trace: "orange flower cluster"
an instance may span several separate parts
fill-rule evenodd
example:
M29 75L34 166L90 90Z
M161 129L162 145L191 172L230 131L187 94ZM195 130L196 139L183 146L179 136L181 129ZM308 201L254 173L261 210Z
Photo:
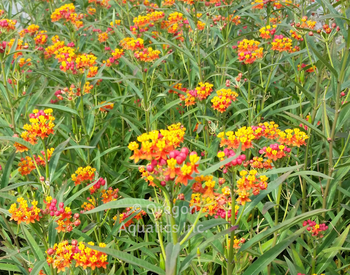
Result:
M299 147L306 144L305 141L308 137L305 132L301 131L297 128L293 129L286 129L285 131L281 131L276 123L272 122L264 122L266 123L261 123L257 126L247 127L245 126L240 128L236 131L220 132L217 137L221 139L220 147L226 146L229 148L237 149L241 143L242 147L242 151L253 147L252 141L260 139L262 137L269 139L276 139L280 143L287 146L297 146Z
M140 50L144 48L144 40L140 38L135 39L130 37L127 37L120 41L120 45L124 48L123 49L135 51L136 50Z
M87 10L88 14L90 15L94 15L96 13L96 9L92 7L88 7Z
M51 14L51 18L52 22L56 22L62 19L63 19L67 22L70 22L78 29L83 26L83 22L81 20L84 16L83 14L79 14L79 15L75 12L75 8L74 4L70 3L71 4L66 4L57 9Z
M22 39L18 39L17 43L16 52L15 54L14 52L13 58L14 60L18 58L18 57L23 55L23 54L20 50L24 49L28 49L28 43L24 43ZM11 49L15 42L15 39L11 39L9 43L8 41L8 54L10 53Z
M288 146L295 146L299 147L306 144L305 140L309 138L306 133L297 128L293 128L295 129L287 129L284 131L280 131L278 132L279 138L278 140L279 142Z
M147 27L151 27L155 25L153 24L161 20L165 17L165 13L160 11L155 11L150 13L149 13L144 16L143 15L139 15L139 16L134 18L133 21L133 22L137 28L141 29Z
M31 124L24 124L23 129L27 131L21 133L21 138L26 141L34 145L37 143L39 137L43 139L47 138L49 135L54 133L53 127L55 126L53 122L56 119L52 115L52 109L40 110L35 109L32 114L29 115ZM18 151L16 152L21 152L28 151L28 148L23 145L16 142L14 145Z
M141 143L141 149L139 149L139 144L136 142L131 142L128 146L129 150L133 151L133 156L129 157L136 163L141 159L145 159L150 160L154 159L158 160L166 158L170 151L174 150L183 142L186 129L179 123L170 125L167 130L153 131L148 133L144 133L136 139Z
M303 16L301 20L301 22L302 22L300 26L301 28L305 28L313 30L315 27L317 22L315 21L307 20L308 18L307 16Z
M28 28L24 29L19 32L20 37L24 37L26 33L27 34L33 35L39 30L39 26L34 24L30 25L29 24Z
M230 89L221 89L216 92L217 94L211 101L213 105L212 106L213 109L219 111L220 113L224 113L231 104L232 102L236 101L236 99L238 96L238 94Z
M257 195L259 194L261 190L265 190L266 189L268 184L267 183L268 178L264 175L258 177L257 170L254 169L249 171L245 170L240 171L240 176L242 177L237 180L237 189L236 191L238 195L237 202L243 205L247 202L251 201L249 197L250 197L252 193L253 195Z
M270 159L265 160L261 157L252 157L254 158L243 163L243 166L246 167L250 166L251 168L258 169L262 169L266 170L274 168L271 166L272 160Z
M134 54L135 58L141 61L146 62L152 62L159 58L160 51L158 50L154 50L150 47L148 48L146 48L141 51L136 51Z
M187 90L187 89L182 87L182 83L178 83L174 85L173 88L181 91L186 92ZM178 94L178 92L174 90L169 90L169 94L170 93Z
M230 21L236 25L236 26L240 24L241 24L241 16L237 16L229 15L229 21Z
M214 192L214 188L217 183L213 180L213 176L207 175L209 176L201 176L195 177L195 181L191 188L193 192L189 205L192 213L200 211L207 214L216 218L231 219L231 208L230 206L231 202L230 189L227 187L222 188L220 193ZM235 217L238 213L239 207L237 204L235 207ZM203 189L203 182L205 186Z
M114 106L114 104L112 103L108 104L110 105L106 105L104 106L99 108L100 110L100 111L104 112L108 112L109 110L113 110ZM100 103L100 105L105 103L107 102L103 101Z
M15 26L17 22L16 20L6 19L0 19L0 29L3 33L3 31L10 32L11 30L15 30Z
M84 202L81 206L81 208L83 209L83 213L85 211L88 211L94 209L96 206L97 205L96 200L94 197L90 198L89 197L87 198L88 202Z
M26 175L30 174L35 168L36 170L35 162L37 166L42 165L40 166L44 166L46 165L45 158L45 152L43 151L41 152L44 157L38 156L33 155L34 159L34 161L31 157L27 156L25 158L21 158L21 160L18 164L19 168L18 170L23 176ZM49 161L54 150L54 148L49 148L51 149L47 149L48 158L48 162Z
M109 3L110 0L89 0L88 3L93 3L97 6L108 8L112 7L111 6Z
M118 195L119 189L114 189L113 191L112 187L109 187L108 190L103 190L101 191L102 195L102 201L103 203L107 203L111 201L114 201L118 199Z
M274 25L272 27L269 25L265 27L263 27L259 30L260 34L260 37L264 39L269 39L274 35L276 31L276 27L278 26Z
M98 40L101 44L102 43L107 41L109 37L107 32L103 32L103 33L98 34Z
M272 47L272 50L275 50L281 52L291 52L292 50L292 41L290 38L284 37L282 36L284 35L275 35L273 42L271 43Z
M113 22L114 21L110 22L110 26L113 27L120 26L121 24L121 20L116 20Z
M199 100L203 100L207 98L211 93L213 90L213 84L212 84L205 82L206 83L199 82L199 86L195 88L196 92L196 96Z
M59 49L65 47L65 43L64 41L56 40L58 41L53 41L54 44L45 48L44 54L46 59L51 57L52 56L57 54Z
M44 45L46 44L48 39L48 35L46 33L48 32L44 31L40 31L34 38L35 44L38 45Z
M56 244L51 248L46 251L47 255L47 262L50 266L52 264L53 268L57 269L57 273L64 272L66 268L75 267L81 267L85 270L86 268L90 268L93 270L103 267L105 270L108 263L107 260L107 255L104 253L90 248L86 246L83 242L79 242L75 240L71 240L71 244L66 240ZM106 247L106 244L100 242L99 247ZM92 242L87 243L92 246L95 244ZM73 259L75 262L75 266L73 266Z
M11 216L10 220L14 220L19 224L23 222L27 223L25 224L35 223L35 221L39 221L41 217L40 218L39 214L41 211L41 209L37 207L38 202L34 200L31 202L32 206L30 207L28 206L28 202L24 199L21 197L17 199L17 203L12 204L9 210L11 214ZM18 207L17 205L18 202Z
M282 158L286 156L286 153L290 153L291 149L283 145L279 145L276 143L277 144L272 144L267 147L264 147L260 150L259 151L260 154L265 154L265 155L267 158L275 161Z
M95 173L96 169L91 167L92 166L89 166L85 167L80 167L76 170L74 174L71 175L71 178L75 185L80 185L80 184L89 182L94 180L95 177Z
M20 58L19 62L18 63L21 68L26 65L30 66L32 64L30 63L31 59L30 58L26 59L24 58Z
M263 56L263 49L264 48L260 47L259 48L260 42L253 40L249 40L245 39L243 40L238 42L238 57L240 61L246 64L250 64L254 63L257 59L261 59Z
M103 63L108 67L109 67L115 64L118 65L119 63L119 61L118 61L124 54L124 53L123 49L120 49L116 48L115 50L111 52L112 57L111 57L105 61L104 59Z
M123 224L122 225L120 229L123 230L124 230L132 224L142 219L142 216L144 216L147 214L146 212L142 210L132 218L126 222L123 221L125 220L139 210L133 210L129 208L126 208L126 211L119 215L119 223ZM118 216L117 215L113 217L113 220L116 222L118 220Z
M23 176L30 174L36 167L34 163L34 162L31 157L27 156L25 158L21 158L20 162L18 164L19 168L18 170L21 174ZM19 151L19 149L16 150Z
M196 103L196 99L201 100L199 101L204 100L212 93L213 89L213 84L200 82L197 87L193 90L182 90L187 93L185 95L181 94L180 95L180 99L183 101L185 101L185 106L190 106L195 104Z
M252 141L257 138L252 127L245 127L245 126L240 128L235 132L231 131L225 132L221 132L217 135L221 140L220 146L223 147L223 146L227 146L227 148L237 149L240 145L241 143L241 150L244 151L249 148L253 148L253 146Z
M290 30L290 31L292 38L293 38L299 41L303 41L303 40L302 36L297 33L296 31L292 30Z
M241 246L244 242L245 243L246 240L243 238L239 239L238 240L236 236L234 236L233 247L233 248L238 250ZM227 248L229 248L230 247L231 239L229 239L227 244Z

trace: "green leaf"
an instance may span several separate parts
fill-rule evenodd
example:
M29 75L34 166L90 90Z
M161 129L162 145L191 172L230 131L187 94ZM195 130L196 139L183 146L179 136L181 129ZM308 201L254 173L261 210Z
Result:
M119 259L128 263L132 265L132 266L135 265L140 267L148 271L154 272L154 273L158 274L165 275L165 272L160 267L153 265L149 262L131 255L131 254L126 253L118 250L112 249L111 248L92 246L87 244L85 245L95 250L100 251L109 255L110 255L115 258Z
M313 52L322 63L333 73L336 78L338 78L338 74L334 67L330 66L332 65L328 63L328 62L320 53L320 52L311 45L313 43L307 42L309 47L310 47ZM307 34L306 39L307 40L311 40L311 39Z
M25 146L29 149L29 150L34 151L34 146L28 142L20 138L18 138L7 136L0 136L0 141L2 140L6 141L10 141L15 143L16 142Z
M49 108L55 109L65 112L74 114L78 116L79 116L78 112L77 111L66 106L63 106L55 104L41 104L37 105L37 106Z
M1 189L5 188L8 184L9 183L10 175L12 168L13 163L16 153L15 149L7 160L6 165L4 168L4 171L1 180L0 187Z
M57 146L54 150L50 159L49 164L49 169L50 175L49 173L50 182L52 182L54 176L58 163L60 156L62 152L66 146L69 142L70 138L68 138L68 139Z
M250 248L267 237L273 234L277 231L281 230L285 230L299 223L300 223L301 226L301 223L311 217L314 217L323 213L327 212L329 210L323 209L317 209L319 210L315 210L305 213L304 213L296 217L286 220L283 222L267 230L256 235L251 239L247 242L242 245L239 251L239 252L243 252Z
M173 243L169 243L166 247L166 275L173 275L175 271L177 259L181 248L180 249L180 245L178 242L175 246Z
M3 271L14 271L19 272L21 271L17 266L12 264L8 264L0 263L0 270Z
M241 151L241 144L240 146L237 150L235 156L230 157L225 160L218 163L201 172L200 171L200 175L204 175L203 176L211 174L220 168L220 167L225 165L235 159L240 155Z
M262 270L266 268L272 261L276 259L279 254L284 250L302 234L306 229L306 227L303 227L297 231L289 237L282 241L272 248L270 249L261 256L247 268L243 275L256 275L260 274Z
M44 266L46 264L47 266L47 264L46 260L42 260L37 262L36 262L31 272L30 271L30 275L37 275Z
M84 212L84 214L90 214L103 211L105 210L112 209L126 208L130 207L135 210L139 209L143 209L147 212L151 211L152 210L159 210L163 209L163 206L157 203L147 200L143 199L129 198L119 199L121 200L112 201L97 207L89 211Z
M289 116L297 120L310 128L314 131L319 135L324 138L327 139L327 137L323 134L325 133L323 133L313 125L311 124L307 121L298 116L288 112L283 112L285 113Z
M316 270L316 271L317 274L321 273L326 270L326 269L333 260L339 250L333 250L325 255L325 256L317 260L322 264L317 265ZM349 232L350 226L348 226L343 232L334 242L332 245L332 247L341 247L344 243L347 237Z
M237 226L233 226L233 227L227 229L215 235L210 237L200 244L198 247L198 248L202 254L204 250L216 240L217 240L232 232L232 231L237 229ZM180 272L184 272L188 267L191 263L194 258L197 257L197 250L195 249L193 249L186 257L182 262L180 267L179 274L184 274Z
M0 192L4 192L12 190L16 188L24 185L28 185L32 183L36 183L32 181L27 181L29 182L22 182L13 184L6 187L0 190Z
M151 123L150 121L151 125L154 121L158 120L161 115L172 108L173 106L178 105L181 101L181 99L177 99L167 104L160 109L162 110L157 111L157 114L153 116L152 115Z

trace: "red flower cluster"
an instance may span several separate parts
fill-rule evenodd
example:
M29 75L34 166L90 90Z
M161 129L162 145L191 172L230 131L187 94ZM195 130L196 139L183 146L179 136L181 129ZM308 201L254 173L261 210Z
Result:
M303 224L304 227L307 226L307 231L311 232L314 237L322 238L323 237L323 233L321 233L325 231L329 228L324 223L322 224L316 224L316 222L315 221L307 220L308 221L304 221Z

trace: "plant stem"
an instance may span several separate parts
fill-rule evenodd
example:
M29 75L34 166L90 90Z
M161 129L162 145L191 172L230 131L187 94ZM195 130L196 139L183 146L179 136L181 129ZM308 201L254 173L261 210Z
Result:
M345 52L343 58L342 66L340 71L339 78L337 82L337 91L335 95L336 96L335 113L333 124L332 126L331 135L328 140L329 144L328 169L328 176L331 177L333 173L334 169L333 162L333 150L335 135L336 128L339 115L340 111L340 100L341 86L344 80L347 64L347 60L349 55L350 47L350 28L348 28L348 34L346 47ZM328 194L330 187L331 179L328 179L327 182L324 194L323 195L323 209L327 209L327 200ZM323 216L325 219L326 213L324 211Z
M234 229L231 233L230 239L229 250L227 268L227 275L231 275L233 274L234 264L233 260L234 256L233 246L234 244L235 231ZM236 170L234 169L233 173L232 171L231 191L231 226L235 225L235 194L236 174Z

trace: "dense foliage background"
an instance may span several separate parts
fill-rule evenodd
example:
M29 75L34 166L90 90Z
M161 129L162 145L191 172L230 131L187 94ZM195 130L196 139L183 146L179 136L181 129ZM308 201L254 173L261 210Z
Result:
M0 274L245 274L347 274L349 269L350 125L350 105L348 101L350 85L350 1L313 0L309 1L282 0L228 1L167 0L163 1L87 0L66 1L52 0L2 0L0 4L0 243Z

